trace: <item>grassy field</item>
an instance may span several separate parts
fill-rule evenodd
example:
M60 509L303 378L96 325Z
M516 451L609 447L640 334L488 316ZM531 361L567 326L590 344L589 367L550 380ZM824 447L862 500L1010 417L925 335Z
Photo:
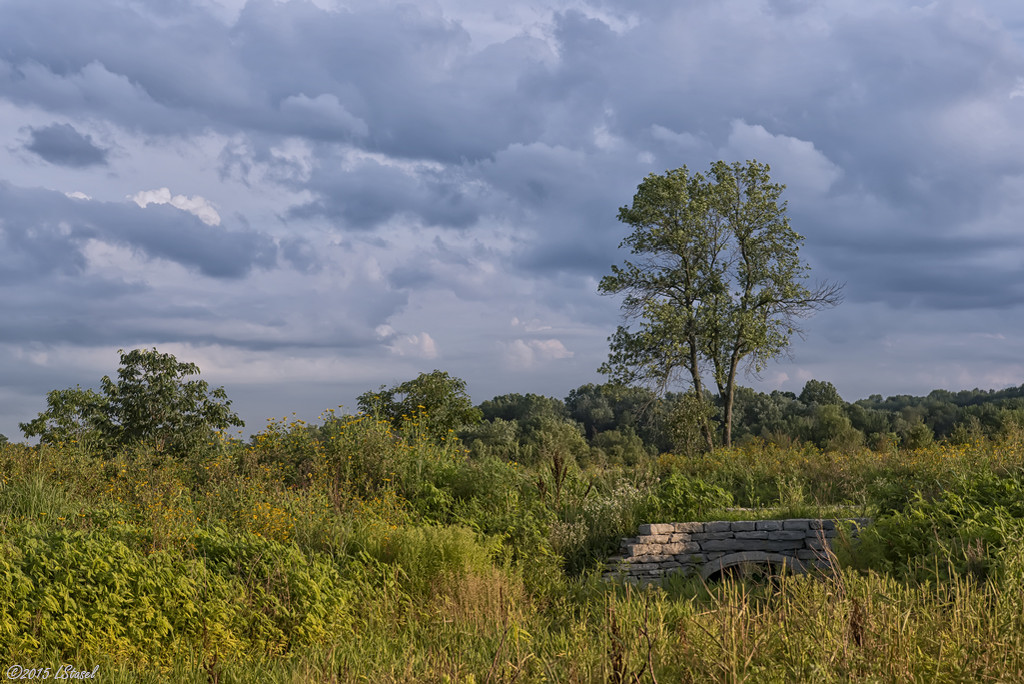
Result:
M580 468L553 447L528 467L504 460L471 458L455 437L430 441L412 418L399 430L366 416L338 421L328 414L317 426L298 420L273 421L248 444L225 438L183 461L140 450L102 459L78 445L0 447L0 666L98 669L100 681L635 682L1024 682L1024 439L1012 432L1003 440L907 451L831 453L754 444L689 459L667 455L630 467ZM681 577L644 590L600 581L601 560L642 522L737 518L736 507L769 507L777 517L852 514L875 517L858 545L839 547L843 570L824 577L790 577L759 584L735 580L709 586Z

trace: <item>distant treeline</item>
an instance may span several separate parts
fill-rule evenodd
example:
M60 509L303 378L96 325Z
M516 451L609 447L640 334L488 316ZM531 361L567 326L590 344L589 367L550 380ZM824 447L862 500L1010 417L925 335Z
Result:
M1008 432L1024 430L1024 386L999 390L933 391L926 396L899 395L883 398L880 394L848 404L829 381L809 380L799 394L777 391L765 394L743 386L736 390L733 437L738 446L756 439L785 446L811 444L825 450L842 450L866 447L877 450L922 448L937 440L959 443L1005 437ZM691 453L704 449L696 424L704 415L713 422L721 421L718 398L709 394L700 403L691 395L669 393L661 398L648 389L610 384L587 384L571 391L565 400L533 394L510 394L497 396L478 405L483 421L460 428L459 435L472 452L527 462L536 460L543 451L560 450L572 455L581 462L634 463L643 457L666 452Z

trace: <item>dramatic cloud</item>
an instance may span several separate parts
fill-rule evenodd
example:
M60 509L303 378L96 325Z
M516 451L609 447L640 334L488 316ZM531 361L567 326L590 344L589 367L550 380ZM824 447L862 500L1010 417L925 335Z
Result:
M205 199L199 196L189 197L182 195L171 195L169 188L161 188L156 190L146 191L141 191L130 198L139 206L144 208L149 204L168 204L198 217L203 223L213 226L220 225L221 217L213 206Z
M70 124L54 124L43 128L30 128L31 141L24 147L51 163L77 168L106 164L107 151L95 145L90 136L81 134Z
M499 8L466 0L413 4L387 0L183 0L174 3L6 0L0 29L0 264L0 432L16 438L16 425L41 407L45 391L113 373L117 348L156 345L194 361L232 396L255 428L264 416L300 411L311 417L368 389L440 367L466 380L475 400L514 391L559 394L594 380L618 318L618 301L597 295L597 282L623 255L617 248L627 229L614 219L645 175L683 166L702 171L714 160L767 162L786 191L791 223L806 239L802 254L816 277L846 282L847 303L812 320L792 356L749 383L798 391L811 376L832 381L845 397L1024 383L1016 342L1024 331L1024 9L1012 2L877 0L726 0L714 3L601 0L557 0L542 7L513 0Z

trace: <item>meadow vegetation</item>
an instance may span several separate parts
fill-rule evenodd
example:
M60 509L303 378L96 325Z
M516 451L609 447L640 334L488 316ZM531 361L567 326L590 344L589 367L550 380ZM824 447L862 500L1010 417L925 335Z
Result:
M106 453L80 442L0 445L0 662L90 668L98 664L107 681L601 681L1014 681L1024 677L1024 442L1022 434L914 449L824 451L812 445L782 447L762 441L691 457L663 454L616 465L582 450L578 437L539 422L534 446L519 448L525 463L466 446L453 432L431 433L422 412L390 420L369 415L341 416L328 412L312 425L297 418L274 420L247 441L222 433L183 456L138 445ZM839 549L844 569L826 577L795 577L760 585L734 581L708 586L682 578L644 589L600 581L600 561L641 522L736 517L735 507L769 508L764 517L854 512L877 518L858 546Z

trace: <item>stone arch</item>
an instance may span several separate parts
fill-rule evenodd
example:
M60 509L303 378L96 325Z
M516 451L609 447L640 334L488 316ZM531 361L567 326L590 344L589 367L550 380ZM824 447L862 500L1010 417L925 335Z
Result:
M781 572L802 573L806 571L802 562L794 557L782 554L759 551L746 551L735 553L727 554L705 564L701 570L701 576L704 582L721 575L724 570L734 567L750 565L766 566Z

